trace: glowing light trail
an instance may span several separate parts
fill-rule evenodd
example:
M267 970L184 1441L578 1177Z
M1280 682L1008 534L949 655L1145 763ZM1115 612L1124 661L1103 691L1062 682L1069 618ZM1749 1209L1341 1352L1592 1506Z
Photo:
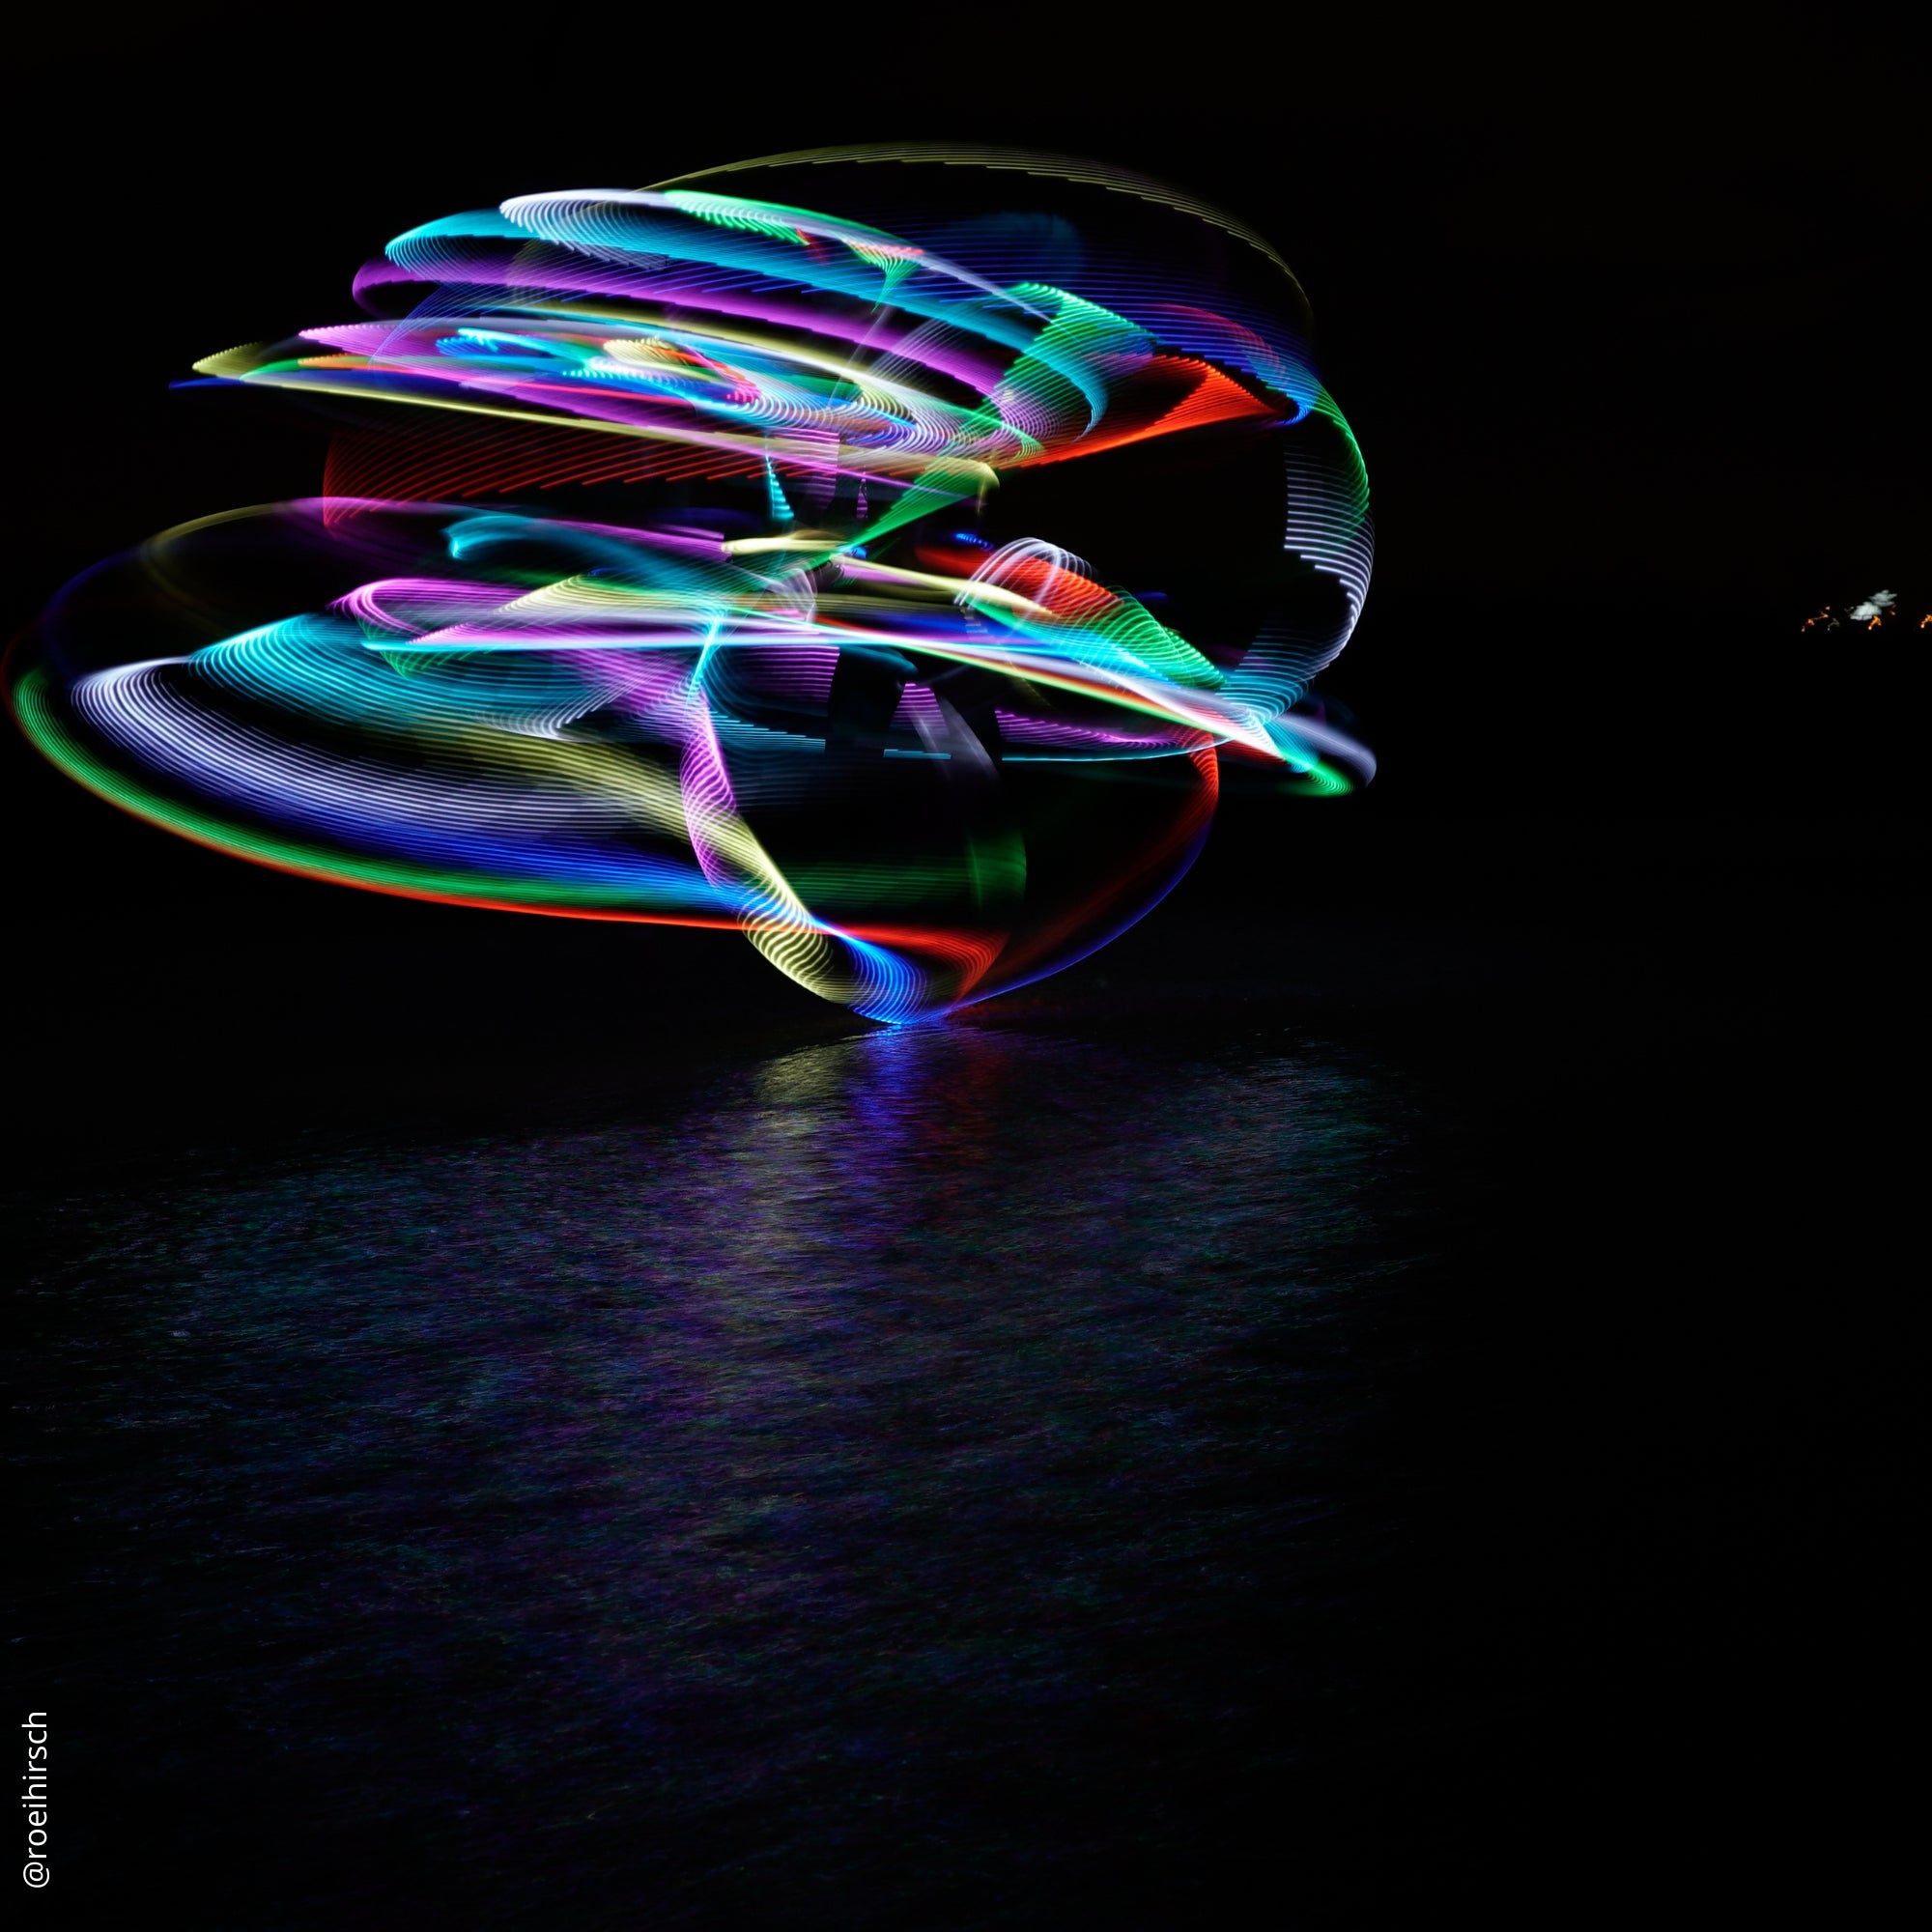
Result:
M1192 863L1216 808L1223 756L1320 796L1366 782L1374 760L1335 726L1296 709L1358 618L1373 557L1365 472L1352 435L1307 355L1302 292L1261 238L1188 198L1101 167L986 151L896 149L781 156L654 188L533 194L410 230L356 278L368 319L207 357L200 380L311 398L338 422L322 497L190 524L76 581L10 661L9 698L27 735L78 782L158 826L244 859L365 889L553 915L736 928L789 977L873 1018L898 1022L996 994L1082 957L1153 905ZM1246 616L1181 630L1065 549L1030 535L993 541L1004 480L1171 448L1173 489L1250 489L1256 473L1287 478L1282 542L1263 554L1181 556L1180 574L1255 584ZM1122 554L1146 554L1158 502L1119 525ZM800 205L813 188L855 198L838 213Z

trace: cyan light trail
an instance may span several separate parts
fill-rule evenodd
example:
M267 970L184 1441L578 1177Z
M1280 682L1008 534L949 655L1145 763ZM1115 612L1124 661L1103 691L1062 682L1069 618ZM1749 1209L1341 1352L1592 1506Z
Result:
M10 663L10 702L34 743L80 782L158 826L256 862L373 890L568 916L734 927L800 984L877 1019L899 1022L984 998L1070 964L1145 913L1185 871L1212 821L1223 753L1278 770L1285 788L1332 795L1368 780L1374 760L1340 730L1294 709L1349 638L1367 588L1371 540L1360 451L1307 355L1301 292L1263 243L1237 275L1212 268L1239 225L1138 184L1031 158L946 160L952 219L921 221L931 156L875 150L905 216L896 226L691 186L533 195L410 231L357 278L364 305L401 311L207 358L202 381L290 391L355 418L336 435L325 496L186 525L71 584ZM1250 636L1185 637L1091 564L1042 537L990 543L970 527L1003 475L1141 444L1185 449L1189 490L1261 442L1279 445L1287 485L1283 582L1331 581L1340 594L1271 613ZM229 630L230 583L308 585L302 608ZM1068 213L1001 211L1002 169L1064 183ZM620 522L562 514L582 483L621 486ZM957 218L960 168L986 190L984 213Z

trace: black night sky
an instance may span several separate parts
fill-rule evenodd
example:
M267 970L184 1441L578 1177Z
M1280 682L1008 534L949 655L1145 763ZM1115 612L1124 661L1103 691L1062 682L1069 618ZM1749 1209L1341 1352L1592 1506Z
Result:
M6 118L12 204L9 636L90 562L194 515L319 490L324 433L259 395L169 389L211 350L348 316L355 266L411 224L539 187L641 184L711 162L844 139L952 137L1100 156L1185 185L1266 233L1310 292L1322 367L1369 463L1378 545L1366 616L1323 685L1381 759L1374 786L1337 804L1235 800L1180 893L1129 936L1014 1008L1014 1038L1077 1037L1142 1094L1264 1030L1376 1093L1391 1151L1365 1188L1346 1265L1377 1288L1346 1317L1243 1340L1239 1383L1347 1387L1303 1467L1264 1402L1216 1422L1230 1466L1173 1495L1137 1635L1068 1584L1047 1623L962 1608L992 1682L1036 1639L1072 1657L1054 1701L884 1690L883 1756L838 1692L743 1740L703 1701L545 1743L589 1769L515 1761L512 1669L474 1629L345 1608L361 1559L330 1539L401 1479L353 1466L296 1582L201 1542L191 1496L149 1548L128 1501L172 1470L282 1548L244 1375L199 1410L191 1371L102 1408L128 1342L93 1230L310 1173L391 1173L473 1146L670 1128L712 1084L866 1031L777 977L735 938L536 920L357 895L241 866L117 816L7 738L10 1228L15 1239L13 1702L50 1710L60 1749L49 1923L88 1923L104 1901L166 1901L233 1926L425 1922L888 1927L1394 1923L1451 1905L1511 1923L1583 1924L1634 1901L1733 1916L1777 1902L1865 1923L1902 1849L1909 1258L1887 1220L1909 1196L1921 639L1910 624L1801 632L1807 614L1889 587L1914 618L1929 607L1922 369L1923 123L1902 57L1880 40L1772 8L1715 24L1610 10L1517 27L1378 16L1350 30L1125 12L1076 31L1027 13L717 21L453 14L427 27L43 28L14 50ZM554 1818L633 1764L779 1762L816 1724L826 1772L750 1780L674 1828ZM907 1575L1050 1564L1055 1527L1017 1511L955 1546L944 1520L905 1528ZM988 1133L1025 1140L1063 1076L1006 1062ZM476 1546L509 1550L556 1495L503 1491ZM592 1696L562 1634L525 1670L538 1700ZM917 1388L880 1424L914 1465L933 1450ZM355 1798L345 1738L418 1768ZM1107 1449L1055 1507L1110 1492ZM224 1675L227 1642L293 1662ZM933 1222L930 1275L967 1236ZM526 1829L566 1876L507 1848ZM203 1420L136 1426L142 1402Z

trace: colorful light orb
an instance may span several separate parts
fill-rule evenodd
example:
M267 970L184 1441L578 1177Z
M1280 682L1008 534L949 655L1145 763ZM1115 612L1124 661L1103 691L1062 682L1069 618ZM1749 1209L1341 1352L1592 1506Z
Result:
M1300 287L1262 238L1170 188L1112 169L1001 151L866 148L773 157L651 188L530 195L411 230L356 278L367 319L209 357L202 383L281 390L326 412L333 431L323 495L187 525L70 584L9 664L10 702L32 741L74 779L150 822L258 863L377 891L552 915L735 928L801 985L884 1022L938 1013L1038 979L1095 950L1161 899L1200 851L1230 764L1286 789L1331 795L1367 781L1374 760L1303 702L1359 615L1373 554L1365 472L1349 425L1312 369ZM1073 523L1101 567L1024 525L1033 515Z

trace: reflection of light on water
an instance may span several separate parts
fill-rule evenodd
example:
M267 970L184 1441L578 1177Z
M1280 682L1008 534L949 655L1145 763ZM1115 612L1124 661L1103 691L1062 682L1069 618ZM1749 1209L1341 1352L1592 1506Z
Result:
M1390 1148L1383 1099L1352 1074L1279 1053L1212 1065L967 1025L871 1034L778 1057L658 1124L341 1161L232 1187L169 1189L102 1219L82 1274L97 1334L125 1338L66 1427L129 1447L110 1505L193 1559L134 1587L117 1568L97 1579L141 1698L129 1734L172 1738L188 1708L239 1709L275 1749L316 1754L345 1819L420 1817L440 1790L466 1794L462 1857L489 1865L521 1765L540 1757L556 1816L604 1820L595 1858L619 1873L642 1858L674 1871L708 1832L847 1861L878 1854L850 1821L1016 1750L1079 1754L1095 1698L1214 1698L1212 1662L1179 1687L1151 1659L1260 1607L1257 1563L1286 1564L1332 1510L1338 1445L1368 1396L1357 1320L1373 1163ZM138 1454L144 1417L195 1424ZM936 1785L918 1799L944 1827L952 1802ZM1213 1730L1208 1704L1178 1719Z

